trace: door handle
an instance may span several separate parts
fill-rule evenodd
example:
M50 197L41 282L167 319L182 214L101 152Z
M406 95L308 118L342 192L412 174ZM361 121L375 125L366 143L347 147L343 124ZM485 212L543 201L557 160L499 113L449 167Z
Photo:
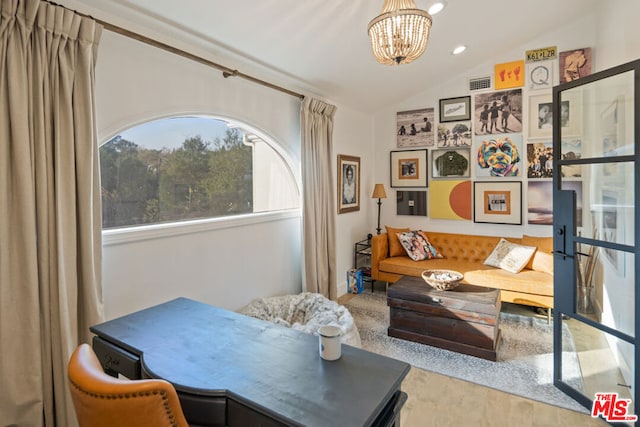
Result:
M572 255L567 254L563 251L554 250L553 252L552 250L552 254L556 255L560 255L564 258L562 259L570 258L574 258L574 256ZM580 253L579 253L579 254L583 255Z

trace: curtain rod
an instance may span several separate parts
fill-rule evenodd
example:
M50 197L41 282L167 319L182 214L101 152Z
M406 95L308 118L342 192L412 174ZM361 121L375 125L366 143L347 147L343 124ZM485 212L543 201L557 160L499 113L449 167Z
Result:
M125 36L155 47L222 71L224 78L233 77L239 77L267 87L287 94L298 98L302 100L305 96L296 92L257 78L199 56L169 45L134 32L79 12L74 10L76 14L89 18L102 25L105 29ZM45 1L54 5L69 9L68 7L46 0Z

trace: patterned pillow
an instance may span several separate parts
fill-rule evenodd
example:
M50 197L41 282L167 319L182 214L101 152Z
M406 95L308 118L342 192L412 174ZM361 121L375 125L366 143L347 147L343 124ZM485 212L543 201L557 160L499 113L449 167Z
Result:
M430 242L426 234L421 231L409 231L407 232L397 233L398 238L405 250L407 254L412 260L417 261L438 258L443 258L443 257Z
M525 267L536 250L536 247L519 245L508 241L503 238L501 238L497 245L489 256L484 262L484 265L487 265L499 268L512 273L518 273Z

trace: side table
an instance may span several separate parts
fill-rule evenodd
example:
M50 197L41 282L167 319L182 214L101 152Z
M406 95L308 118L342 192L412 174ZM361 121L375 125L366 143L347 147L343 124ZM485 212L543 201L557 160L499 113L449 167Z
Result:
M355 243L354 248L354 269L360 269L362 272L363 281L371 283L371 289L373 294L374 290L374 281L371 277L371 239L365 239Z

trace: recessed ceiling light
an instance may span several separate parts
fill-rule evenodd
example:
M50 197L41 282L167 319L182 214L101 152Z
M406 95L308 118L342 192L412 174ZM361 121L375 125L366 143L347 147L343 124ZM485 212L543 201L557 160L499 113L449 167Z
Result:
M434 15L440 12L444 9L445 5L445 1L440 1L433 4L429 7L428 12L430 15Z
M460 54L465 51L467 47L465 45L461 45L457 47L452 51L452 54L456 55Z

